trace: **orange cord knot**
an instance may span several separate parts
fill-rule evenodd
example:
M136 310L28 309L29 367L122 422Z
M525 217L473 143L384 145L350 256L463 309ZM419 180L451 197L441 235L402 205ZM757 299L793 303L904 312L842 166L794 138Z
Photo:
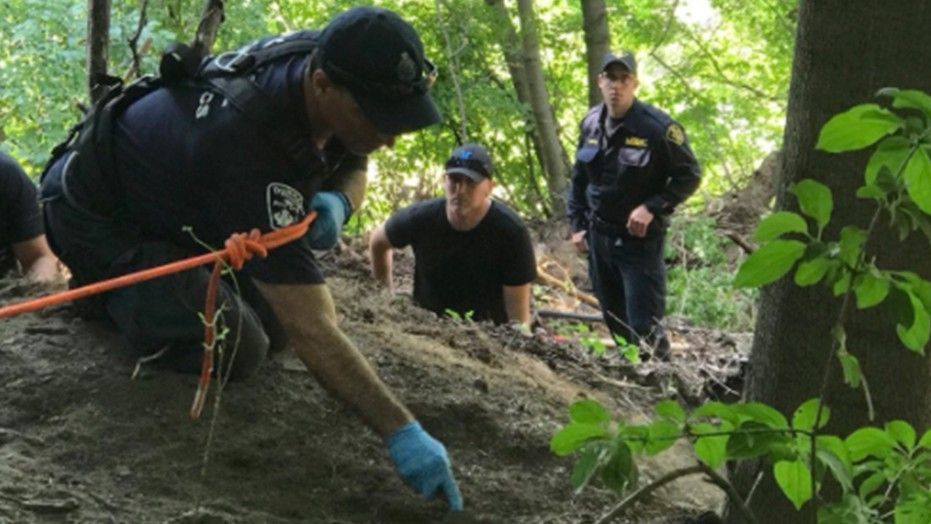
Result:
M251 230L248 234L244 233L233 233L225 242L226 251L228 254L228 263L237 271L241 270L245 263L250 260L253 256L257 255L261 258L267 257L268 253L268 248L260 241L261 234L260 230L256 228Z

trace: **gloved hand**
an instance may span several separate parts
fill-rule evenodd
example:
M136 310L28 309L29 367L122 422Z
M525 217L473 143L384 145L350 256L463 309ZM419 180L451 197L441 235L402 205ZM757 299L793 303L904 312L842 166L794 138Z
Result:
M327 250L332 248L336 245L343 225L351 210L349 201L344 193L336 191L324 191L316 193L310 202L308 207L310 211L316 211L317 215L308 233L311 247L318 250Z
M396 470L405 483L427 499L433 498L439 490L445 494L451 511L461 511L463 507L462 497L451 470L450 463L445 446L424 431L418 422L412 421L394 432L387 438L387 446Z

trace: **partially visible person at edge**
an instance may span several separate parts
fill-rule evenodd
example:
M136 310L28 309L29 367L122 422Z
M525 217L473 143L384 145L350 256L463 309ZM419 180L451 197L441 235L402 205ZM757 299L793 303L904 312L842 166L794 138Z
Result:
M218 296L225 326L240 342L227 371L235 380L252 374L269 353L288 343L322 385L353 409L384 440L398 475L426 499L442 493L453 511L461 511L463 504L444 445L427 433L382 381L338 325L334 304L311 248L332 248L346 219L361 204L368 153L393 143L396 136L437 123L441 118L429 92L437 69L424 57L422 42L414 29L392 11L358 6L335 17L321 32L305 31L260 40L237 52L214 58L215 74L246 68L241 76L260 92L236 99L236 89L249 91L243 82L226 92L205 80L174 83L146 93L113 118L110 158L98 159L99 172L87 168L88 156L69 151L50 163L41 188L52 247L71 268L79 285L204 252L197 242L218 246L234 232L280 229L300 220L308 207L319 214L307 236L270 252L267 258L251 260L236 277L242 298L224 281ZM160 360L183 372L198 372L204 328L197 314L202 309L210 269L202 268L112 291L103 298L102 308L138 355L153 355L167 347ZM246 113L256 98L264 101L267 111ZM257 58L276 49L282 53L266 63ZM295 45L300 39L313 43L311 50ZM211 71L209 61L199 71Z
M645 359L651 357L649 347L657 358L669 359L669 342L662 325L666 299L666 273L663 256L665 235L671 212L696 190L700 182L700 169L682 127L664 112L634 97L639 84L635 59L629 51L607 55L597 80L604 102L592 108L582 121L567 203L572 232L571 241L580 252L588 252L589 274L606 322L612 333L640 346Z
M37 200L36 187L16 161L7 154L0 152L0 278L18 269L28 280L36 282L53 282L61 278L57 259L51 250L45 237L42 219Z
M529 327L531 284L536 276L535 256L528 231L518 215L505 205L492 199L494 167L488 152L481 145L469 144L456 149L446 163L444 178L445 197L416 203L395 213L372 233L370 240L370 253L374 276L379 283L393 291L392 259L393 249L411 245L415 256L414 299L417 304L439 315L452 311L464 316L471 314L472 320L490 320L496 323L515 322Z

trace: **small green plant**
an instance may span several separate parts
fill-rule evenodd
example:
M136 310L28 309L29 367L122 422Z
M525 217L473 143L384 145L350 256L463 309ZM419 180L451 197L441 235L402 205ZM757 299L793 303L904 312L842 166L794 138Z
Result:
M473 320L474 310L469 310L462 314L452 309L447 308L444 311L447 316L454 320L458 322L462 322L471 323Z

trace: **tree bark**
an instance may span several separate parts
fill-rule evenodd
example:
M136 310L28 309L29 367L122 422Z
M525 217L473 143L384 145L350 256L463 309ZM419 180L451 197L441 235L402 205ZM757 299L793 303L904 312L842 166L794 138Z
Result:
M106 85L101 84L101 80L107 75L108 47L111 1L107 0L87 0L87 31L86 60L88 95L92 104L106 91Z
M585 37L589 93L588 96L589 108L602 102L602 96L597 83L597 77L600 72L603 59L610 50L610 34L606 8L604 0L581 0L581 4L583 16L583 29Z
M199 56L203 57L209 55L216 38L220 25L224 20L224 4L222 0L205 0L202 14L194 40L191 46L192 50Z
M786 198L788 185L804 178L814 178L831 187L836 207L825 238L836 238L843 225L866 227L873 210L871 202L853 196L862 179L868 153L830 154L814 150L820 129L830 117L857 104L874 101L876 90L890 86L931 91L931 4L915 0L882 10L875 3L821 0L801 2L784 142L784 158L777 186L777 209L798 210L795 198ZM841 303L823 286L800 288L788 277L764 289L751 357L751 370L746 392L748 399L767 402L789 416L800 403L818 395L832 343L830 333ZM878 418L872 425L895 419L908 420L921 433L931 422L931 372L928 358L907 351L897 339L893 313L885 306L854 313L846 324L848 350L859 358L864 375L870 384ZM749 504L761 522L815 522L810 502L803 509L809 510L798 515L772 480L771 466L746 463L739 466L733 479L744 497L761 467L765 476ZM929 242L920 234L914 234L903 242L884 224L868 248L878 255L877 265L882 268L914 270L927 279L931 274ZM832 411L826 432L845 436L858 427L869 424L863 392L843 385L836 359L832 359L833 372L825 401ZM734 511L728 511L728 522L740 522Z
M518 10L521 26L521 39L525 71L531 106L535 122L540 138L543 166L549 192L549 207L556 213L565 209L564 200L569 174L569 162L564 149L560 141L553 111L546 88L539 48L538 34L532 0L518 0Z

